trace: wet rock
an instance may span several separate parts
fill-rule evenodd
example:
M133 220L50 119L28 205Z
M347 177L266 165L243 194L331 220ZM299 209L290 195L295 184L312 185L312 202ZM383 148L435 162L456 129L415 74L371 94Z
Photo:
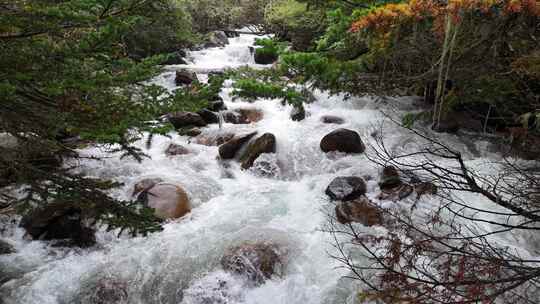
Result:
M321 117L321 121L326 124L342 124L344 123L344 119L340 117L328 115Z
M263 242L257 243L245 243L227 250L221 260L221 264L224 269L243 276L256 284L262 284L265 280L270 279L273 275L282 276L284 269L284 259L280 253L280 248L275 244Z
M242 163L242 169L248 169L253 166L255 161L261 154L266 153L275 153L276 149L276 139L274 135L270 133L265 133L250 144L245 152L240 159Z
M348 176L344 177L337 177L330 183L325 192L332 200L348 201L356 199L365 194L367 189L365 181L362 178L353 176Z
M352 201L340 202L336 205L335 209L336 217L337 221L342 224L346 224L354 222L362 224L366 226L382 225L382 213L366 196L362 196Z
M224 111L228 109L227 108L222 98L218 96L217 95L216 100L214 100L210 101L208 106L207 109L214 112Z
M182 187L173 184L165 183L160 183L143 192L140 196L147 205L155 210L155 216L161 219L173 219L180 218L191 211L191 205L187 194Z
M207 125L204 119L197 113L180 111L180 112L171 113L167 115L169 121L176 129L180 129L186 127L192 126L203 127Z
M301 107L295 107L291 113L291 119L294 121L301 121L305 119L306 115L306 113L304 108L303 106Z
M210 33L208 40L208 42L206 42L204 46L208 48L211 47L222 47L230 43L227 36L225 32L221 31L215 31Z
M203 132L198 128L189 128L191 129L183 130L179 130L179 134L181 135L193 137L199 136Z
M53 203L47 205L41 209L36 210L23 218L20 224L33 239L52 240L70 240L64 245L72 245L82 247L88 247L95 244L95 231L83 224L84 216L81 208L72 204L64 203Z
M235 137L223 144L219 147L219 154L221 159L233 159L237 153L251 138L257 134L257 132L253 132L248 134L240 136Z
M386 166L383 170L379 184L380 189L384 190L385 189L391 189L401 185L402 182L400 178L398 170L393 166Z
M5 241L0 239L0 255L15 253L15 251L14 247Z
M437 194L438 189L436 185L430 182L423 182L413 185L414 191L417 195L417 199L424 195L433 195Z
M226 132L224 133L215 133L203 134L197 137L195 141L198 145L199 144L207 146L218 146L223 144L234 138L234 134L232 133Z
M385 200L396 201L404 199L411 195L413 191L413 187L407 184L403 183L393 188L388 188L382 189L381 193L376 197L381 200Z
M199 80L198 79L196 73L194 72L189 71L185 70L178 70L180 71L176 71L175 80L176 85L178 86L185 85L189 85Z
M233 30L226 30L228 31L224 31L228 38L235 38L240 37L240 35L237 31Z
M168 147L165 152L166 155L171 156L184 155L189 154L192 152L190 150L181 145L173 143L171 143Z
M275 62L279 59L278 54L275 52L266 51L266 49L262 48L256 48L255 51L254 57L255 63L265 65L271 64Z
M117 280L110 278L104 278L99 280L96 285L89 289L83 297L81 303L82 304L128 304L128 287L127 283Z
M187 64L187 63L184 59L185 55L186 56L185 52L175 52L171 54L170 53L169 58L162 64L169 65L176 65Z
M219 117L216 113L211 111L207 109L202 109L197 112L198 115L201 116L204 121L208 124L220 123L219 122Z
M252 123L257 122L263 119L263 114L261 110L255 109L240 109L235 111L240 114L240 123L244 124L248 124Z
M134 187L133 191L132 196L134 196L151 188L157 184L163 182L164 180L160 178L148 178L140 181L135 184Z
M323 137L320 144L321 151L327 152L336 151L348 153L361 153L365 151L365 147L358 133L354 131L346 129L338 129L334 131Z

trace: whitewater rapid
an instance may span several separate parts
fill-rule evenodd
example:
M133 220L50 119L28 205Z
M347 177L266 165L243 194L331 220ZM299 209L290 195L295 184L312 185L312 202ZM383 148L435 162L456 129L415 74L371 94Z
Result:
M352 175L373 177L368 183L368 197L376 196L378 168L363 155L325 154L318 148L321 138L339 126L321 123L321 115L341 116L345 121L340 127L358 131L365 143L373 142L372 135L385 119L380 110L386 106L368 98L346 98L315 91L316 102L306 106L307 118L299 123L290 119L292 107L283 105L277 100L258 100L252 103L231 98L231 83L227 82L221 94L228 109L253 108L261 110L265 116L261 121L248 125L225 124L221 130L217 124L203 128L203 136L223 132L242 133L256 130L261 134L268 132L274 134L277 140L277 154L263 156L280 168L276 177L259 176L255 170L241 170L238 163L232 162L227 166L217 159L218 147L197 144L192 138L171 133L171 138L157 136L148 150L143 139L137 145L152 157L140 163L110 155L98 148L88 148L80 151L85 155L105 156L104 160L83 160L80 169L90 176L113 179L125 184L111 193L117 198L129 199L135 183L145 178L158 177L181 185L187 191L194 208L186 217L166 223L163 231L144 237L131 238L100 230L97 235L98 244L90 249L52 248L47 242L26 240L22 229L12 226L1 234L14 245L17 253L0 257L3 275L12 278L0 286L0 295L5 304L34 304L85 303L84 295L92 290L97 282L104 278L117 282L127 289L128 303L181 303L188 304L221 303L315 304L322 303L354 303L357 293L356 282L341 277L348 273L330 256L334 251L331 236L322 230L334 206L323 193L329 182L337 176ZM274 241L287 248L287 267L283 278L274 278L259 287L247 286L244 280L224 271L218 262L226 249L243 241ZM215 48L189 53L189 65L168 67L154 82L171 90L175 90L174 71L180 68L194 69L203 80L208 71L239 67L245 65L256 66L249 48L257 37L250 35L242 35L223 48ZM385 141L392 147L406 151L417 147L415 140L389 123L385 133ZM170 143L182 144L192 150L191 154L173 157L166 156L164 152ZM468 162L481 168L486 162L486 155L465 154ZM401 99L399 111L413 110L412 99ZM459 150L468 151L466 145L448 135ZM426 200L423 205L429 209L435 202ZM378 226L366 229L384 230Z

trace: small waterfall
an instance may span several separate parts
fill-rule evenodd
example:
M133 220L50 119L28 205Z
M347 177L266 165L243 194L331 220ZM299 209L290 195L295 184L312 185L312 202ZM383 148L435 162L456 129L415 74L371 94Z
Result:
M223 127L223 125L225 121L223 113L223 111L219 111L218 113L217 111L218 121L219 129L222 129Z

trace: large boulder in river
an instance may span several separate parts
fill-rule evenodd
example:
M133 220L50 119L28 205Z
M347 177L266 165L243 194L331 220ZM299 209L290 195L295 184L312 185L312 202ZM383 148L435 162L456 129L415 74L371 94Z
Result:
M183 70L177 70L175 76L175 82L177 86L185 85L189 85L198 80L196 73L191 71Z
M276 149L276 139L274 135L270 133L265 133L250 144L245 152L240 159L242 163L242 169L248 169L252 167L255 161L261 154L266 153L275 153Z
M354 176L345 176L343 177L337 177L330 183L325 192L332 200L347 201L353 200L360 197L366 193L367 187L365 182L362 178Z
M265 280L269 279L273 276L282 276L284 271L285 262L280 249L277 245L267 242L258 242L256 243L245 243L231 248L227 250L221 260L221 264L224 269L243 276L257 285L264 283Z
M187 194L184 189L177 185L168 183L158 183L138 196L149 207L155 210L155 216L162 219L175 219L183 216L191 211L191 205Z
M205 121L199 114L191 112L180 111L168 114L167 117L169 121L176 129L180 129L185 127L192 126L202 127L208 125Z
M235 137L223 144L219 147L219 154L221 159L233 159L237 153L244 145L246 143L254 136L258 133L257 132L253 132L248 134L240 136Z
M361 153L365 151L365 147L358 133L354 131L347 129L338 129L324 136L320 143L320 147L322 151L327 152L337 151L341 152L350 153Z
M0 240L0 255L9 254L14 253L15 251L14 247L5 241L1 239Z
M95 244L95 231L84 225L84 215L82 209L74 204L66 203L51 203L40 209L36 210L22 219L20 224L33 239L52 240L68 240L65 245L73 245L81 247L88 247Z
M336 218L339 223L344 224L352 223L353 222L360 223L366 226L381 225L382 223L382 213L366 196L362 196L352 201L340 202L335 207Z
M219 123L220 118L219 118L218 114L210 110L206 109L202 109L198 111L197 110L197 114L202 117L204 121L208 124L215 124Z

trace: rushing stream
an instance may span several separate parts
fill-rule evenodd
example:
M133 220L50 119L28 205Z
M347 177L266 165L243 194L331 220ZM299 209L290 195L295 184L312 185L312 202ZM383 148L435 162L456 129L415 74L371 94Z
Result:
M129 303L265 303L278 304L354 303L357 290L353 281L340 278L347 273L330 255L333 251L331 235L321 230L334 207L323 192L333 177L345 175L371 176L375 178L368 182L368 196L376 196L378 168L363 155L325 154L319 148L321 137L339 127L321 122L322 115L334 115L343 118L345 122L341 127L358 131L366 144L372 141L371 135L384 118L380 110L387 106L366 98L345 99L341 96L330 96L323 92L314 92L317 101L306 106L307 118L299 123L290 119L291 107L282 105L276 100L260 100L250 103L230 98L231 84L227 83L221 94L228 109L253 108L261 110L265 116L259 122L245 125L215 124L203 128L203 136L211 137L228 132L239 134L255 130L262 134L268 132L274 134L277 140L277 154L262 155L263 160L272 165L272 176L265 175L262 166L243 171L236 161L225 163L217 159L218 147L198 144L193 138L173 134L171 138L157 137L147 153L152 157L141 162L110 156L95 147L82 150L82 154L104 156L103 161L85 160L81 168L90 176L115 179L126 184L112 193L120 199L130 199L134 183L144 178L157 177L182 185L189 196L194 209L188 216L165 224L164 231L145 237L130 238L102 230L97 233L98 244L90 249L55 248L42 241L29 241L24 238L24 230L13 225L1 234L15 246L16 253L0 257L0 278L9 278L0 288L0 303L22 304L86 303L85 295L91 293L97 283L105 279L126 291ZM286 267L282 276L271 279L259 286L251 286L243 279L223 270L219 262L226 249L245 241L270 241L286 247ZM208 71L247 65L255 66L249 47L253 44L254 36L242 35L223 48L215 48L190 53L191 67L204 80ZM389 124L385 132L385 141L395 149L413 150L417 145L410 135ZM448 135L444 138L466 153L470 164L486 170L494 170L486 162L491 155L477 155L455 136ZM155 81L171 90L175 88L174 69L186 67L169 66ZM172 157L166 156L164 151L171 142L181 144L192 150L190 154ZM412 110L412 98L399 100L399 111ZM423 205L427 208L434 203L426 200ZM471 146L482 148L482 141ZM146 149L144 140L139 143L141 148ZM509 237L508 242L521 243Z

